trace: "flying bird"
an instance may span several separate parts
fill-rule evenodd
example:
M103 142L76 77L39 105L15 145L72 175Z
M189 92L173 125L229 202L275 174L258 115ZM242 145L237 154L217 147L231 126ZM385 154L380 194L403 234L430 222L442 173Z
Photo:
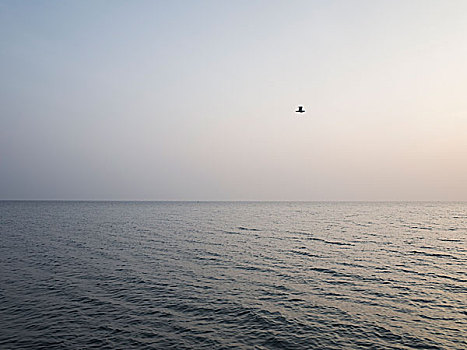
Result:
M298 110L294 111L297 113L304 113L305 111L303 108L303 106L298 106Z

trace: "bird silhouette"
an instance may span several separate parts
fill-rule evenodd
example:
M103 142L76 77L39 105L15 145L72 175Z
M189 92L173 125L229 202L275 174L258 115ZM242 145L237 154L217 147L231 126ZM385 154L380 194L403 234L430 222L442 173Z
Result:
M294 111L297 113L304 113L305 111L303 108L303 106L298 106L298 110Z

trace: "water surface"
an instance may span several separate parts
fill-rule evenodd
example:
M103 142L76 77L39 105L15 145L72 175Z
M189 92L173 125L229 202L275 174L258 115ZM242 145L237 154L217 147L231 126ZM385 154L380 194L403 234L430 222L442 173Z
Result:
M250 349L467 349L467 203L326 203L280 202L276 203L200 202L12 202L2 201L0 208L0 349L70 348L149 349Z

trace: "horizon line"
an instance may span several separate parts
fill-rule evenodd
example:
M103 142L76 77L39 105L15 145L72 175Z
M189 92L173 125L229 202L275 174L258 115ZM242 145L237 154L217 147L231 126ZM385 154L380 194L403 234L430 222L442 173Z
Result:
M158 199L0 199L0 202L185 202L198 203L203 202L207 203L218 202L248 202L255 203L262 202L266 203L279 202L303 202L301 203L322 202L376 202L374 203L383 202L389 203L406 202L408 203L413 202L467 202L467 200L442 200L438 199L434 200L393 200L349 200L345 199L331 200L237 200L193 200L175 199L171 200L163 199L162 200Z

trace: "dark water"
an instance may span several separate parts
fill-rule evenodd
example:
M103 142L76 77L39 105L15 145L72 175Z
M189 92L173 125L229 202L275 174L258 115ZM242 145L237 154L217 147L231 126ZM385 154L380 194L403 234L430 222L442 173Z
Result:
M467 203L225 203L89 202L0 202L0 348L141 349L149 348L198 349L294 349L467 349Z

